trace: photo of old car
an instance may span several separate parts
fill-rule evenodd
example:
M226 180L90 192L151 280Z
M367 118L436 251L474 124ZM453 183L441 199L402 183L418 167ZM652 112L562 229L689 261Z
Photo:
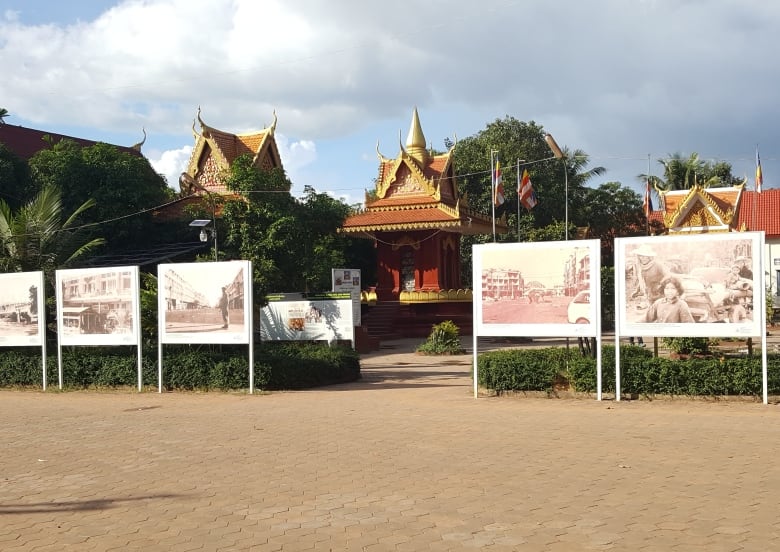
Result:
M590 324L590 290L582 290L574 296L567 309L567 318L569 323L576 324Z

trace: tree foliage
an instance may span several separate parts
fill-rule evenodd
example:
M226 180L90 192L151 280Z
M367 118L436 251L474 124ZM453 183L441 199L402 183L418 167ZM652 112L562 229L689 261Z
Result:
M0 195L8 204L12 209L16 209L20 207L34 195L33 187L27 163L7 148L4 144L0 143Z
M4 272L31 271L43 270L51 278L55 269L65 267L103 243L102 238L91 238L84 236L84 232L72 229L80 215L95 205L93 200L87 200L63 221L64 211L60 192L56 186L47 186L34 198L14 213L6 201L0 200L0 237L2 248L0 252L0 269Z
M88 198L94 199L96 205L82 218L82 225L95 224L86 230L91 237L106 236L113 249L131 248L151 243L162 237L148 231L151 221L151 212L137 214L143 210L158 206L172 199L173 191L160 175L156 173L145 158L121 151L114 146L102 143L84 148L70 140L63 140L35 154L29 161L30 170L37 190L49 186L55 186L62 190L62 207L65 212L73 211Z
M638 177L643 181L649 180L650 184L661 191L688 190L695 184L706 188L731 186L742 183L742 180L733 176L730 164L725 162L712 162L701 159L696 151L687 157L680 153L670 154L666 159L657 159L663 168L663 177L642 174Z
M348 205L307 187L302 198L298 200L289 195L290 183L282 170L260 171L254 168L248 156L241 156L234 162L227 177L227 186L240 197L225 201L221 219L223 242L222 249L228 257L252 260L257 297L262 298L270 292L299 291L325 291L331 288L331 268L345 267L366 269L368 265L354 266L355 259L344 253L353 246L353 240L337 233L350 210Z

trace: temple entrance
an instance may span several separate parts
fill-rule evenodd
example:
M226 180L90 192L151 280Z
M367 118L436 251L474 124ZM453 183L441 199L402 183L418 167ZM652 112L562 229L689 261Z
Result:
M400 277L400 289L406 291L414 291L416 287L415 270L415 257L414 252L411 247L404 247L401 251L400 260L401 264Z

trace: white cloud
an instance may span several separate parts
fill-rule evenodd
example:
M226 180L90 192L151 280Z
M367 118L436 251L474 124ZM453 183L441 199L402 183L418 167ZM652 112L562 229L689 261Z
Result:
M162 175L166 178L168 185L178 191L179 187L178 180L181 173L185 171L194 147L190 146L185 146L175 150L164 151L155 158L154 153L150 154L149 161L155 171Z
M543 124L563 146L584 149L610 170L605 177L633 184L635 174L648 170L642 157L694 151L732 161L737 175L747 170L755 143L762 144L768 180L779 143L780 108L772 95L780 77L774 69L780 4L761 0L685 0L599 0L559 3L488 0L484 2L397 0L392 9L378 9L374 3L355 0L290 2L273 0L122 0L96 18L77 19L71 24L26 25L24 0L0 0L5 10L0 25L0 99L14 117L39 128L68 125L136 136L142 126L150 133L147 148L169 150L190 140L190 124L199 105L207 123L232 132L267 124L276 110L280 130L290 139L281 156L296 188L327 173L329 183L361 190L376 171L354 157L354 150L371 150L378 139L393 150L397 129L406 130L412 106L418 106L427 138L440 146L444 136L465 138L506 115ZM364 142L339 155L335 142L358 137ZM359 170L360 176L339 176L334 173ZM615 159L629 160L624 171ZM155 142L162 136L176 142Z

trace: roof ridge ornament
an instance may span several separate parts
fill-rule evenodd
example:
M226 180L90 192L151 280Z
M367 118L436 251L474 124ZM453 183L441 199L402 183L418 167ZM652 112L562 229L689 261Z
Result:
M143 139L139 142L130 147L140 153L143 146L147 138L147 134L144 127L142 127Z

